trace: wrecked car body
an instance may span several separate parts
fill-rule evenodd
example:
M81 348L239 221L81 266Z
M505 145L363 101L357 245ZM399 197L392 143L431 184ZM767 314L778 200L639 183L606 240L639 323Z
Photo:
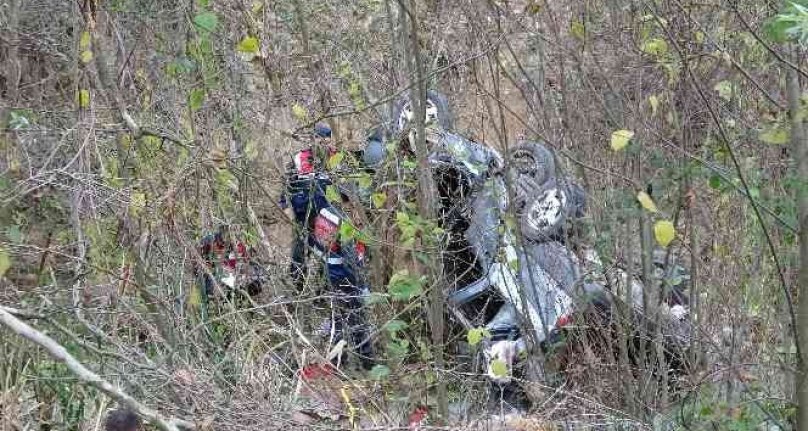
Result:
M570 333L591 323L605 327L612 325L614 305L628 298L605 277L590 274L603 274L605 270L594 249L573 250L569 240L586 211L586 194L582 188L558 171L553 153L543 144L536 142L521 142L506 151L504 157L499 151L439 127L439 122L433 121L426 138L430 151L428 158L440 197L440 222L449 235L448 247L443 254L447 304L455 321L467 330L482 328L486 336L483 349L487 360L487 374L494 383L507 384L512 380L514 362L528 354L529 345L539 347L545 355L553 354ZM674 349L686 345L690 336L686 318L688 311L680 293L688 281L686 271L680 266L656 258L655 271L676 273L679 281L668 287L671 292L678 292L677 299L666 298L660 306L666 343L670 342ZM644 325L643 294L644 287L637 276L632 276L629 313L633 323ZM507 373L492 368L494 361L505 362ZM660 283L670 279L669 274L655 274ZM623 270L611 278L628 279ZM399 131L407 126L398 118Z

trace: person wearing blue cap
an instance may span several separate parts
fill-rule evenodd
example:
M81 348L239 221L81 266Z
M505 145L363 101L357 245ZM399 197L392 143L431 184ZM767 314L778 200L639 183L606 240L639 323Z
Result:
M286 211L290 211L292 217L300 230L293 240L290 273L294 282L298 289L302 288L305 263L307 251L305 234L310 224L312 211L329 205L324 192L318 193L333 183L325 171L327 158L335 152L330 142L332 133L330 127L323 123L317 123L313 131L313 145L303 149L294 154L293 159L287 166L285 190L280 199L280 206Z

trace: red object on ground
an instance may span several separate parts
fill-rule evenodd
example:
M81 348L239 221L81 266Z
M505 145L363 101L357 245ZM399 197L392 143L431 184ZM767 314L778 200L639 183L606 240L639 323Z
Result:
M408 424L409 429L414 431L420 429L420 426L424 424L424 422L428 415L428 407L424 406L419 406L414 409L412 413L409 415Z
M315 363L304 366L301 370L300 374L303 380L308 382L325 377L333 375L335 369L332 364L328 363Z
M561 328L566 326L572 322L572 316L568 314L569 315L564 315L558 318L556 324L556 328Z

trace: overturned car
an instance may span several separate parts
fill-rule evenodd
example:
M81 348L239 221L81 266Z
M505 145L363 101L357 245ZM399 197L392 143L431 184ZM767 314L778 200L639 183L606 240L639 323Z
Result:
M684 293L688 280L687 271L674 263L662 249L655 253L656 284L648 287L667 292L659 308L659 317L651 321L645 314L643 297L646 286L620 269L612 269L608 277L596 252L573 241L586 210L586 192L573 181L561 175L552 152L540 142L519 142L503 154L493 148L467 139L446 129L451 124L444 99L430 91L427 102L429 161L440 197L440 222L449 235L449 244L443 255L446 286L446 299L454 321L466 329L482 331L486 336L483 349L488 360L488 375L495 383L508 384L513 376L514 364L527 355L532 345L536 354L559 355L584 331L615 331L617 309L626 317L636 344L642 339L642 331L656 326L663 336L664 348L673 362L681 361L690 336L686 316L688 311ZM393 129L401 136L407 132L413 114L406 101L399 104ZM506 363L507 373L491 365Z

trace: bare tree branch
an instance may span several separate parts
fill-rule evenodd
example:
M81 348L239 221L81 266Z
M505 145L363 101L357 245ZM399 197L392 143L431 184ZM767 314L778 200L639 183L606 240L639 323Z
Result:
M191 422L185 420L173 418L166 418L156 411L142 404L126 393L120 388L105 380L89 369L67 352L65 348L48 336L30 326L16 317L4 307L0 307L0 323L7 327L16 334L45 349L54 359L65 364L72 373L82 381L94 387L135 411L149 422L164 431L195 430L196 426Z

